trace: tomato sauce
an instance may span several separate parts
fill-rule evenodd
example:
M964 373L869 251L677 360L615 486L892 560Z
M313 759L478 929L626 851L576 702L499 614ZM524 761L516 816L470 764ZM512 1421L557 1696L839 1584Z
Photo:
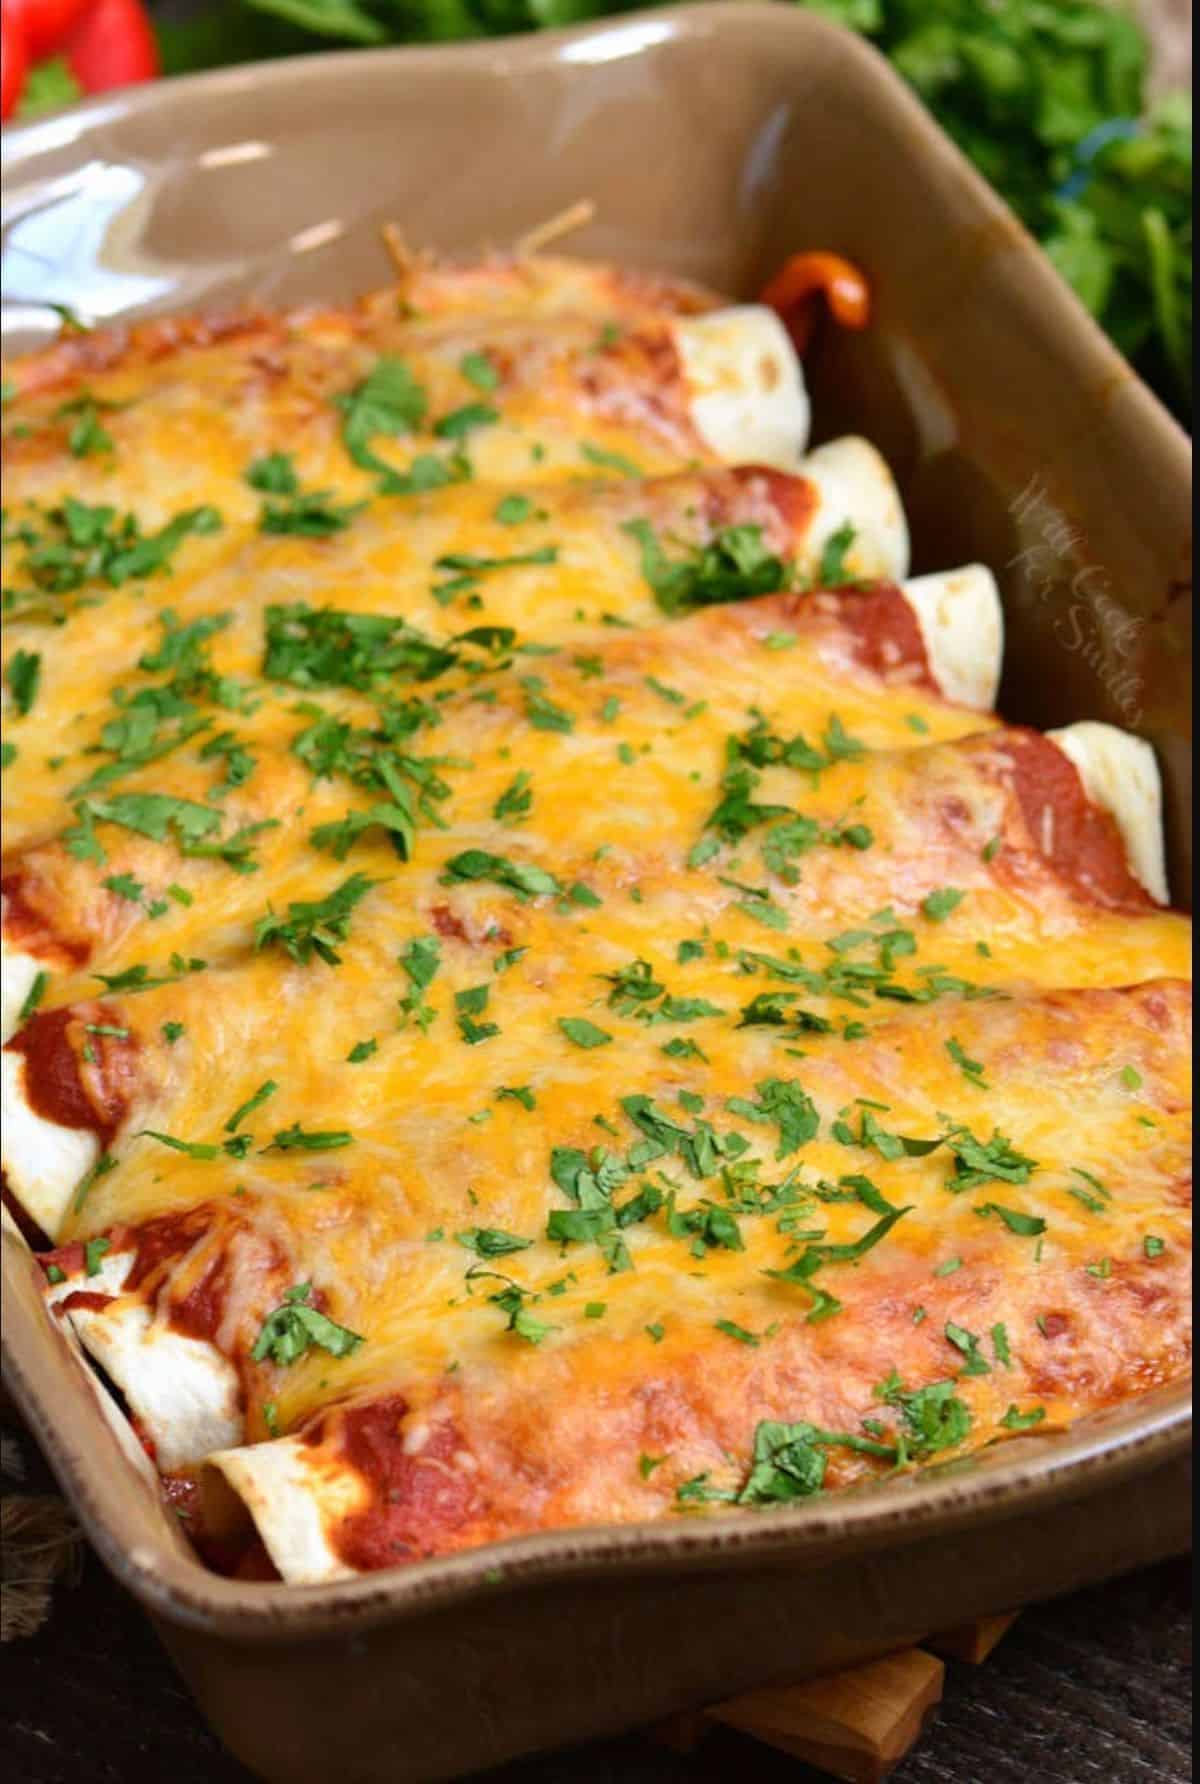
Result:
M940 692L930 667L924 641L916 615L900 588L893 584L880 582L867 588L836 590L838 621L852 640L857 662L885 681L902 667L911 673L910 685L918 685L935 692ZM911 677L914 668L921 673Z
M29 899L27 878L23 873L13 870L0 877L0 892L5 900L3 921L4 933L13 945L53 964L65 963L78 967L85 963L90 953L89 944L70 941L62 937Z
M1024 822L1035 847L1053 871L1081 900L1113 909L1134 911L1155 909L1154 901L1130 871L1121 832L1112 814L1089 802L1077 768L1056 745L1038 732L1017 728L1005 733L999 745L1012 771L1014 787ZM1004 872L1006 850L997 857L996 870Z
M106 1149L128 1111L135 1049L129 1039L89 1034L76 1009L67 1007L35 1014L6 1044L7 1050L21 1054L26 1061L24 1093L32 1110L44 1119L64 1127L91 1131ZM96 1021L118 1026L103 1006L96 1006ZM89 1045L95 1060L84 1077L83 1045Z
M465 1446L455 1423L444 1419L433 1425L424 1446L411 1453L406 1449L403 1422L410 1408L402 1396L395 1395L341 1412L332 1427L342 1456L368 1484L372 1496L367 1508L339 1520L329 1532L330 1544L347 1565L365 1572L455 1548L454 1535L479 1514L477 1478L454 1463ZM306 1434L306 1441L320 1444L328 1426L323 1419Z

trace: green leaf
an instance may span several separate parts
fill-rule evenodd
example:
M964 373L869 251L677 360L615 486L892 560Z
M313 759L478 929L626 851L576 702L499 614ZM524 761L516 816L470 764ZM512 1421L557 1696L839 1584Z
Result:
M720 529L707 546L691 548L683 559L668 559L649 521L636 519L622 524L622 530L636 541L640 548L642 572L660 608L671 617L701 606L751 598L786 588L790 582L790 568L765 547L762 526L748 524Z
M321 900L290 902L286 918L270 910L256 923L253 945L257 951L268 945L280 946L293 960L306 965L315 954L330 965L341 964L334 945L346 940L352 911L376 882L361 874L355 874Z
M499 412L490 406L482 403L469 403L440 418L434 425L433 431L436 437L461 441L478 428L494 424L500 419Z
M286 1291L282 1305L267 1316L251 1352L252 1359L257 1363L269 1359L279 1366L290 1366L315 1345L338 1357L350 1355L365 1342L361 1336L334 1322L311 1305L312 1285L307 1282Z
M951 887L946 887L932 892L922 901L921 908L923 914L933 922L942 922L962 903L966 896L964 891Z
M518 862L477 849L470 849L461 852L447 861L442 877L444 882L489 880L510 888L525 897L560 893L562 888L555 876L529 863Z
M40 654L19 649L13 653L6 671L6 678L12 691L13 699L19 713L23 716L27 716L35 703L40 682L42 659Z
M33 1015L41 1003L50 982L50 973L43 969L37 971L18 1012L18 1025L22 1024Z
M242 1104L234 1112L225 1124L225 1132L234 1133L246 1118L268 1100L279 1087L273 1080L267 1080Z
M486 353L479 351L472 351L465 354L459 361L459 369L463 377L476 388L484 392L494 391L500 384L500 372Z
M427 407L426 394L402 359L392 356L381 356L369 375L350 391L334 397L334 402L343 412L342 439L352 460L362 468L380 473L386 478L393 474L393 468L375 454L371 443L378 435L390 438L415 432L424 421Z
M364 44L384 43L389 37L388 29L352 0L245 0L246 4L317 35Z
M1000 1425L1011 1431L1022 1431L1031 1429L1043 1421L1046 1416L1045 1408L1041 1406L1032 1408L1026 1413L1021 1413L1014 1402L999 1420Z
M585 442L580 447L583 458L589 463L600 469L611 470L623 477L641 479L645 474L640 466L621 453L603 449Z
M353 1136L345 1130L306 1130L297 1122L287 1129L278 1131L273 1135L269 1148L282 1151L329 1151L339 1149L353 1143Z
M845 560L857 537L857 531L852 523L846 522L831 534L823 546L817 574L817 586L822 589L833 589L853 583L854 578L846 571Z
M530 1247L534 1242L500 1229L479 1227L474 1227L457 1232L454 1236L457 1242L480 1257L492 1258L513 1253Z
M574 1017L558 1018L558 1026L563 1033L574 1045L586 1049L594 1049L610 1043L614 1037L586 1019Z
M982 1215L994 1214L1000 1217L1006 1227L1012 1232L1020 1236L1033 1237L1039 1236L1046 1231L1046 1221L1040 1217L1032 1216L993 1202L989 1202L978 1206L975 1211Z

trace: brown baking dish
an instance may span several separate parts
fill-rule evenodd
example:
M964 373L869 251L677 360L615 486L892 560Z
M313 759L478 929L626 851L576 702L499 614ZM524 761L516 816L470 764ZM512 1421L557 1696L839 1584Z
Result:
M1040 726L1100 717L1142 732L1156 744L1167 782L1172 882L1178 900L1189 897L1188 442L1086 316L1020 228L871 49L795 9L733 4L627 17L587 30L455 48L320 56L135 89L4 135L6 347L28 345L53 325L52 300L99 319L214 305L244 293L272 302L348 296L387 277L377 226L395 218L411 241L457 251L505 241L584 195L598 210L571 250L688 276L746 295L792 250L830 247L862 264L877 295L873 330L818 342L808 365L821 437L852 428L876 440L898 475L912 522L917 570L980 557L999 573L1009 621L1005 714ZM217 1578L193 1557L100 1389L44 1314L28 1253L5 1233L5 1369L12 1389L104 1560L146 1607L218 1732L248 1767L279 1784L367 1784L450 1777L531 1750L633 1725L752 1686L833 1668L918 1635L1182 1550L1188 1542L1188 1392L1181 1384L1081 1422L1066 1434L1015 1439L966 1463L769 1514L551 1532L346 1583L300 1589Z

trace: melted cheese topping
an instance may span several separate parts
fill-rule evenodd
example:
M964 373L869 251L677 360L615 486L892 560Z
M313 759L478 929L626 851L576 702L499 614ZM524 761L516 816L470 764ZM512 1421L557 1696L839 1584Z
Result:
M1096 875L1063 869L1054 827L1094 822L1078 782L1031 805L1017 735L935 691L919 644L900 644L899 593L770 594L771 581L719 587L755 597L668 619L733 527L724 571L775 555L777 580L829 571L830 518L798 484L682 467L703 456L662 358L663 315L624 312L614 340L584 303L560 313L537 286L535 326L500 278L493 313L402 321L375 304L101 365L65 416L61 382L27 398L17 452L16 625L7 660L18 758L8 769L16 923L32 911L59 953L5 1067L36 1113L38 1024L53 1010L79 1095L110 1111L109 1170L65 1189L61 1304L113 1370L171 1465L200 1458L240 1383L245 1439L305 1430L346 1522L362 1500L345 1410L395 1396L391 1443L471 1478L444 1516L353 1550L355 1568L553 1523L661 1512L699 1474L719 1493L739 1487L757 1420L804 1420L833 1432L895 1431L899 1394L952 1378L975 1441L1012 1431L1009 1406L1051 1425L1181 1371L1186 1357L1187 923L1126 887L1118 833L1092 830ZM497 417L467 431L472 479L397 498L348 457L336 395L360 388L380 352L402 356L423 397L418 433L370 443L393 469L454 449L428 420L480 399ZM183 505L217 504L223 529L184 538L163 572L110 588L92 564L69 591L48 591L45 508L69 495L165 526ZM293 497L246 484L247 463L283 451L318 509L371 500L327 533L257 531L262 504ZM344 1333L286 1360L262 1338L300 1302ZM172 1424L169 1337L185 1341L195 1383ZM613 473L613 452L661 481L574 485L580 470ZM89 1287L84 1239L136 1261ZM82 416L112 442L75 460L62 446ZM833 1445L830 1484L878 1463ZM481 395L462 369L482 357L498 377Z

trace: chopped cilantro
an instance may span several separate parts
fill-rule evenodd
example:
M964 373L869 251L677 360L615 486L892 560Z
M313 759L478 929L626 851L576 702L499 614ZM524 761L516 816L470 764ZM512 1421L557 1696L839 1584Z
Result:
M586 1019L575 1017L558 1018L558 1026L563 1033L574 1045L586 1049L593 1049L608 1044L613 1039L612 1035L598 1027Z
M254 459L244 473L245 480L252 488L265 493L277 495L292 495L300 488L300 481L291 455L283 452L273 452Z
M435 977L440 965L440 944L436 936L414 937L399 955L398 960L413 990L400 1001L402 1019L411 1017L422 1031L427 1030L436 1012L424 1002L424 994Z
M575 720L570 713L547 698L542 690L544 685L539 677L530 676L522 678L521 684L524 692L524 708L526 717L535 729L560 733L573 732Z
M495 1091L496 1100L512 1100L517 1102L528 1111L532 1111L536 1106L536 1100L533 1092L529 1086L501 1086Z
M459 880L472 881L489 880L513 890L525 897L560 893L562 888L555 876L532 864L519 862L478 849L469 849L454 856L446 863L442 877L444 884Z
M470 1045L476 1045L493 1037L501 1031L495 1022L477 1022L475 1018L484 1014L487 1009L491 987L485 983L478 986L457 992L454 999L458 1024L462 1039Z
M499 1229L479 1227L460 1230L454 1236L458 1243L481 1258L492 1258L517 1252L531 1246L533 1241Z
M1000 1425L1006 1429L1019 1432L1033 1428L1044 1420L1046 1416L1045 1408L1041 1406L1032 1408L1026 1413L1021 1413L1015 1403L1011 1403L1003 1416L999 1420Z
M964 891L951 887L945 887L930 893L921 903L922 913L933 922L942 922L961 904L966 896Z
M362 1337L330 1319L312 1305L312 1283L306 1282L285 1291L282 1304L267 1316L250 1354L256 1363L269 1359L279 1366L290 1366L315 1345L337 1357L351 1355L364 1341Z
M533 796L531 788L531 775L522 769L503 791L493 805L492 814L498 821L509 821L516 823L528 816L532 808Z
M315 901L294 901L289 904L286 919L270 909L255 925L254 944L256 951L268 945L280 946L293 960L306 965L315 954L330 965L341 964L334 943L344 942L348 936L350 917L355 907L376 882L361 874L355 874L322 899Z
M730 526L717 532L707 546L693 548L681 559L669 560L648 520L638 519L623 523L623 529L640 547L642 572L661 610L673 616L701 606L752 598L788 587L790 576L789 568L766 548L761 525Z
M439 438L461 441L478 428L490 425L499 420L499 412L488 404L473 402L462 406L443 416L434 423L433 432Z
M951 1380L938 1381L918 1390L905 1390L900 1382L893 1378L876 1390L877 1396L900 1412L903 1421L906 1446L915 1455L924 1458L956 1446L966 1438L971 1428L971 1415L965 1403L954 1395L955 1382Z
M225 1124L225 1132L234 1133L248 1116L264 1104L279 1087L275 1081L268 1079L256 1089L250 1097L237 1108Z
M79 1215L95 1183L116 1168L117 1160L109 1154L102 1154L92 1167L87 1171L77 1187L72 1202L72 1213Z
M18 1024L22 1024L32 1016L42 1001L49 985L51 975L47 970L42 969L37 971L21 1004L18 1014Z
M817 573L817 585L823 589L832 589L852 583L854 579L846 569L846 558L857 537L857 530L851 522L845 522L830 535L823 546Z
M989 1088L984 1077L984 1067L981 1062L971 1059L966 1053L960 1042L952 1036L945 1043L946 1051L968 1080L984 1090Z
M139 1130L142 1137L148 1137L178 1152L197 1160L212 1160L220 1155L220 1147L215 1144L200 1142L190 1142L157 1130Z
M1021 1184L1027 1183L1038 1166L1036 1161L1020 1153L1006 1136L996 1130L987 1142L980 1141L966 1127L955 1127L946 1135L946 1142L958 1168L946 1183L946 1187L956 1193L992 1180Z
M582 457L589 463L600 469L611 470L624 477L640 479L645 475L641 467L621 453L604 449L585 442L580 447Z
M521 524L530 518L535 512L534 504L528 497L517 494L509 494L501 499L493 512L493 517L499 524L510 526Z
M335 404L342 412L342 440L352 460L360 467L383 475L385 489L395 472L374 450L371 442L380 435L391 438L417 431L426 417L427 394L416 381L406 363L397 357L382 356L376 362L369 375L351 390L334 397Z
M981 1215L996 1214L1008 1229L1015 1234L1028 1237L1038 1237L1046 1231L1046 1221L1040 1217L1029 1215L993 1202L987 1202L976 1207L975 1212Z
M952 1322L947 1322L944 1328L944 1334L949 1342L962 1352L966 1359L962 1374L969 1376L982 1375L991 1372L991 1367L983 1357L979 1349L979 1339L964 1328Z
M290 1151L294 1150L315 1151L327 1151L341 1148L353 1143L353 1136L345 1130L304 1130L298 1122L287 1129L278 1131L274 1134L267 1150Z
M41 654L18 649L13 655L6 670L6 678L11 689L14 702L20 715L27 716L36 701L40 680L42 661Z
M500 384L500 372L485 352L471 351L463 355L459 362L459 370L463 377L478 390L485 392L494 391Z
M111 1241L108 1237L100 1236L86 1241L84 1247L85 1275L89 1277L99 1274L103 1258L111 1247Z
M488 1303L495 1306L507 1316L506 1330L535 1346L543 1341L554 1328L529 1313L527 1304L536 1298L533 1293L504 1276L476 1265L467 1272L467 1282L489 1277L502 1282L507 1286L487 1297Z

